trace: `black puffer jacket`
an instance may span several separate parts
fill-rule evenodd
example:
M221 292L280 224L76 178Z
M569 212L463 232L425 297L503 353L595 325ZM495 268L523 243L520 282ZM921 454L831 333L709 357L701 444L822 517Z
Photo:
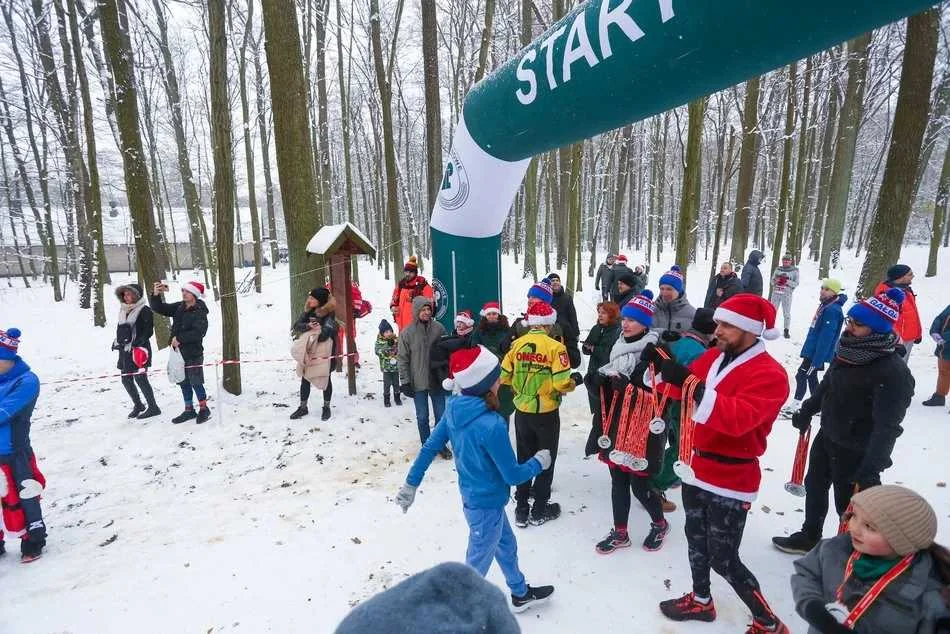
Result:
M182 302L166 303L162 296L151 295L148 300L152 309L155 313L172 318L172 323L170 337L177 338L180 345L179 350L186 363L193 362L199 362L203 360L203 339L207 332L208 326L208 308L200 298L190 309Z
M704 307L714 309L731 296L743 292L742 284L739 278L734 272L729 275L724 277L719 274L713 276L708 287ZM721 294L716 292L721 289Z
M148 357L144 368L152 367L152 352L150 340L154 332L154 316L151 308L147 305L142 307L132 327L132 338L129 344L129 350L126 350L124 345L119 345L117 368L124 373L130 373L139 370L132 359L131 348L140 347L146 349ZM124 302L123 295L126 290L130 290L140 298L142 297L142 287L138 284L128 284L116 288L115 293L120 302ZM128 329L128 325L120 324L117 328L117 342L127 334L124 330Z
M449 375L449 358L452 353L462 348L472 347L473 332L463 336L454 331L450 334L442 336L431 344L429 361L430 379L430 389L441 389L442 383Z
M802 404L801 412L810 418L820 412L822 432L834 443L855 451L864 452L864 459L855 476L855 482L879 482L880 473L891 465L891 454L897 438L903 432L901 424L914 393L915 381L899 353L895 352L864 365L853 365L836 358L820 383L816 392Z

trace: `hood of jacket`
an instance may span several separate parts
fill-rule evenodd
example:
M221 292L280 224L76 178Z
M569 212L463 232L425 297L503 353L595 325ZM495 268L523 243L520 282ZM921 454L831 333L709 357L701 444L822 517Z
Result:
M764 259L764 253L758 250L754 250L748 255L747 265L758 266L760 262Z
M14 359L14 364L6 373L0 374L0 385L12 382L25 373L30 372L30 367L21 357L17 356Z
M319 317L323 317L332 313L335 313L336 307L336 301L335 297L331 294L327 302L321 306L319 306L312 311Z
M421 295L414 298L412 302L412 311L414 323L421 323L419 316L422 309L426 306L432 306L432 299Z
M448 425L451 432L458 432L469 426L477 419L481 416L489 412L487 404L483 398L464 394L458 394L450 399L445 414L445 420Z
M124 302L123 296L125 291L129 290L136 294L136 298L140 300L144 298L143 291L141 285L137 283L123 284L115 288L115 295L120 302Z
M832 303L842 306L848 301L848 297L845 293L840 293Z

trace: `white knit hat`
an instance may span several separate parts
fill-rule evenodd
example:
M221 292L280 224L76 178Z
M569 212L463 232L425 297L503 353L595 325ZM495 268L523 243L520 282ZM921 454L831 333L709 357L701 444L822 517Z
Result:
M468 395L479 396L489 391L500 375L501 369L495 355L484 346L459 349L450 355L449 362L449 377L443 381L443 388L448 391L458 391Z

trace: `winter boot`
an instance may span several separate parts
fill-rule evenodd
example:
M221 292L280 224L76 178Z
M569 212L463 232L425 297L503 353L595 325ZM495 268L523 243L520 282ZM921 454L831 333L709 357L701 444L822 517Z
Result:
M395 405L400 406L402 405L401 394L397 391L395 391L394 394L393 398Z
M716 612L714 604L711 597L705 604L696 599L695 594L691 592L676 599L672 599L664 601L659 604L660 610L667 618L676 621L688 621L693 620L707 622L711 622L715 620L716 616Z
M922 403L925 406L944 406L946 403L946 397L940 394L934 393L930 398Z
M193 419L197 418L197 414L192 407L186 407L186 409L179 415L172 419L172 424L180 424Z
M200 408L196 417L196 424L201 424L209 420L211 416L210 409L206 406Z
M526 594L520 597L516 597L515 595L511 595L512 611L516 613L522 613L530 607L547 601L554 591L554 586L545 586L533 587L529 585Z
M451 451L446 445L439 453L440 457L446 460L450 460L454 457Z
M385 394L384 397L383 401L384 403L384 407L389 408L392 406L391 400L389 394Z
M628 548L631 544L627 531L620 531L613 528L606 538L597 543L595 547L595 551L600 554L610 554L621 548Z
M784 331L783 335L785 339L789 339L790 337L789 329L785 328Z
M21 563L30 563L38 559L42 556L42 551L45 546L45 539L38 540L26 538L21 540Z
M139 402L134 404L134 406L128 415L128 419L133 419L138 417L140 413L144 412L147 408Z
M138 419L145 419L160 415L161 411L157 405L153 403L154 404L149 405L145 411L138 415Z
M677 510L677 505L673 502L668 500L665 493L660 493L661 499L662 510L664 514L671 513Z
M780 621L776 620L769 624L766 624L757 619L753 619L752 623L747 630L745 634L790 634L789 628Z
M0 540L0 556L4 555L6 551L5 548L4 542L1 537Z
M290 420L296 420L306 416L309 412L307 405L301 404L290 416Z
M821 539L810 536L803 531L798 531L786 537L782 536L773 537L772 540L774 546L781 551L790 554L804 555L809 553L818 543Z
M523 528L528 527L529 521L530 507L526 505L518 505L515 510L515 523L516 527Z
M664 540L669 531L670 527L668 521L664 520L660 522L651 522L651 528L642 545L644 550L649 551L657 551L662 547Z
M324 403L322 407L321 416L321 421L325 421L329 420L331 416L331 412L329 403Z
M557 519L561 513L560 505L557 503L546 503L542 505L536 503L532 509L530 518L531 524L538 526L550 521Z

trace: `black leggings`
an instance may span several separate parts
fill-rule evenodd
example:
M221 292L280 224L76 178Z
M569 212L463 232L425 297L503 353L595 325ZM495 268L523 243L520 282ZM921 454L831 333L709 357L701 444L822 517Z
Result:
M311 383L305 379L301 379L300 392L300 400L302 404L306 404L309 400L311 389ZM332 377L328 377L327 387L323 391L323 400L326 405L331 401L333 391L332 384Z
M131 398L135 406L141 406L142 402L136 389L136 384L144 397L145 401L148 406L155 406L154 395L146 373L130 376L123 376L121 379L122 384Z
M664 518L660 496L651 486L651 479L647 477L641 477L614 467L609 467L612 485L611 498L612 504L614 525L616 529L626 529L631 505L631 491L648 512L653 522L661 522Z

